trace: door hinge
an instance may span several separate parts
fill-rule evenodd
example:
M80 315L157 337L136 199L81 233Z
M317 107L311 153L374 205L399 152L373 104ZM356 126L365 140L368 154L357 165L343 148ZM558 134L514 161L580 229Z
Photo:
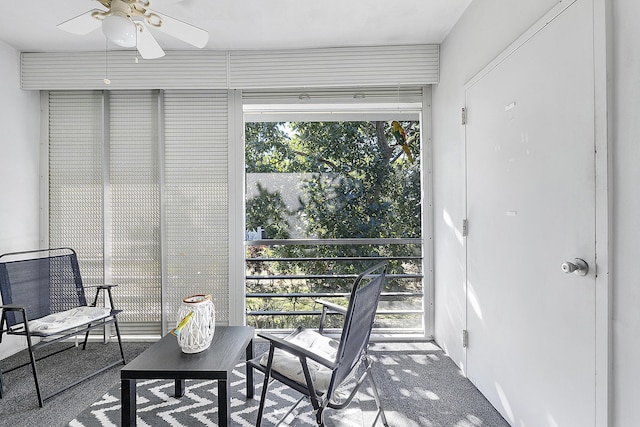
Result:
M461 113L461 119L462 125L466 125L467 121L467 112L466 108L463 107Z
M466 329L462 331L462 342L463 348L467 348L468 346L468 332Z
M463 237L467 237L468 235L469 230L468 221L467 219L463 219L462 222L462 233Z

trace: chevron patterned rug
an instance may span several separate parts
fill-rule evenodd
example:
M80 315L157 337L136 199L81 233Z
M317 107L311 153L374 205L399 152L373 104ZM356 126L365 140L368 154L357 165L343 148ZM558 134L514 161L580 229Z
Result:
M186 380L185 395L178 399L174 397L174 382L170 380L137 381L137 425L144 427L175 426L218 426L217 381ZM262 376L256 373L256 399L245 399L245 384L244 365L239 365L233 372L231 384L231 412L232 426L245 427L255 426L262 386ZM120 389L119 384L86 409L69 423L69 427L120 426ZM269 387L263 424L265 426L273 425L283 417L289 409L300 397L299 393L274 381ZM375 405L372 400L367 404L367 396L360 393L349 408L340 412L326 411L326 426L362 426L366 415L360 407ZM282 425L287 426L316 426L311 404L306 400L302 401L295 411L299 414L294 418L290 414Z

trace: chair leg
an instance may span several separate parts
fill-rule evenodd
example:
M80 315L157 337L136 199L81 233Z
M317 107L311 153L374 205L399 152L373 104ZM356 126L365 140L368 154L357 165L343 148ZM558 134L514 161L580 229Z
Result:
M92 304L91 303L91 307L96 307L99 296L99 295L101 288L97 288L94 300ZM90 332L91 331L87 331L83 342L82 350L85 350L88 340ZM90 322L88 326L91 326Z
M319 427L324 427L323 416L323 412L325 408L325 404L328 403L326 400L321 402L318 398L315 389L310 373L307 362L306 358L300 356L300 363L303 369L303 371L307 385L310 400L316 416L316 422Z
M256 427L260 427L263 415L266 398L267 391L269 383L270 372L273 359L274 351L274 347L270 346L266 371L264 374L263 390L262 388L260 403L256 423Z
M294 414L294 418L296 414L297 416L297 412L293 413L296 409L300 402L306 398L307 397L303 395L303 396L299 398L296 402L281 418L278 422L277 421L276 427L282 424L290 414L295 413Z
M32 348L32 344L30 335L27 335L27 340L28 348L32 369L37 396L39 405L41 408L44 406L44 402L42 396L39 383L35 355Z
M376 402L381 419L384 426L388 427L388 423L382 406L380 397L373 376L372 372L369 372L368 376L372 386L372 390L374 397L375 402ZM376 420L373 424L375 425ZM377 421L377 416L376 419Z
M123 351L121 339L118 322L116 317L114 317L114 323L116 330L116 332L120 349L120 351L122 358L123 364L126 364L125 356ZM114 303L110 286L108 289L107 287L107 292L111 308L114 309L115 306Z
M323 407L320 407L319 409L315 411L316 415L316 422L318 426L319 427L324 427L323 416Z
M126 362L122 344L121 337L120 333L117 319L114 316L114 323L116 331L119 347L123 365L126 365Z
M87 345L88 339L90 332L91 331L87 331L84 338L83 343L82 350L85 350ZM91 325L92 324L88 324L89 328Z
M265 374L265 381L263 385L263 389L261 395L258 414L256 421L256 427L260 427L263 416L266 396L266 391L268 387L269 382L267 378L267 374Z

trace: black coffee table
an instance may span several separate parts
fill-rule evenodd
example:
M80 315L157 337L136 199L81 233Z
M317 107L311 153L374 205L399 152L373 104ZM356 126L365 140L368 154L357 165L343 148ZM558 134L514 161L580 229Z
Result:
M184 354L179 347L175 336L168 334L121 369L121 400L122 404L121 415L122 426L136 426L136 381L140 379L175 379L175 398L184 395L185 379L218 380L218 413L220 427L230 425L230 386L229 381L232 371L245 352L246 360L253 358L253 343L254 331L253 327L237 326L216 326L211 346L203 352L192 354ZM246 366L247 398L254 398L253 370Z

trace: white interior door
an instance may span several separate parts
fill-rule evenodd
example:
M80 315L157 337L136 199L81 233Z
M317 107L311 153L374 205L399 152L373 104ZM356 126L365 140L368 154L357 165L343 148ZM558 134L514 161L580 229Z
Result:
M595 378L595 218L593 17L591 0L578 0L500 63L466 90L467 204L469 231L467 239L467 325L468 329L467 374L471 380L513 426L594 426ZM586 276L564 273L560 264L583 258L592 268Z

